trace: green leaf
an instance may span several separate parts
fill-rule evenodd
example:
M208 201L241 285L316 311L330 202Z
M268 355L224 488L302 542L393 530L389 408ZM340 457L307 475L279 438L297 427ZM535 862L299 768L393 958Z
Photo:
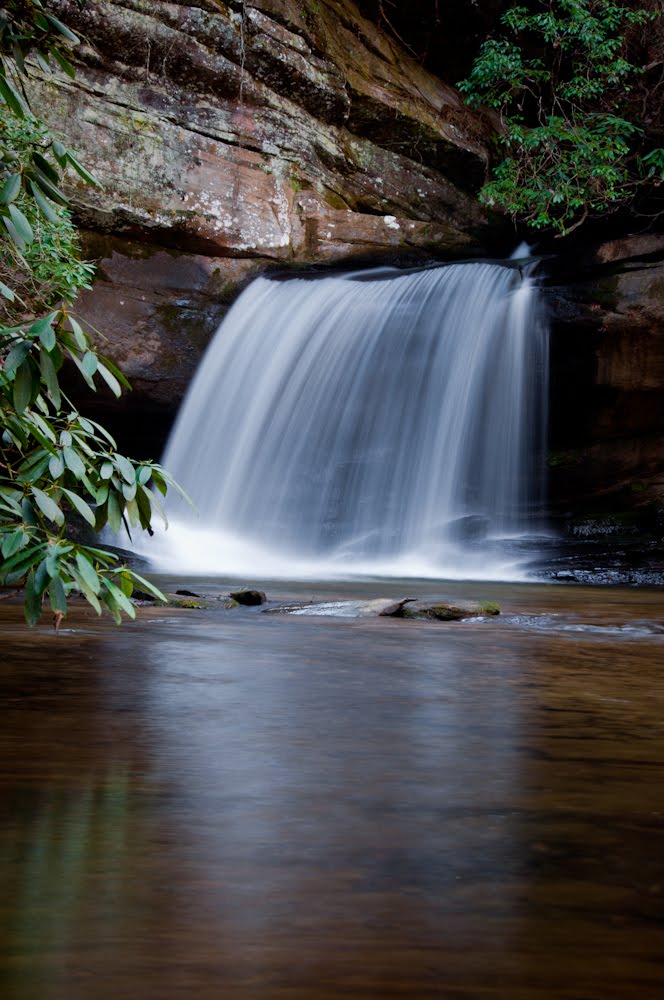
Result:
M96 387L93 380L84 370L80 360L76 353L70 350L69 353L71 358L83 377L87 385L94 391L96 391Z
M12 289L7 286L7 285L0 281L0 294L11 302L13 302L16 300L16 296Z
M106 480L110 479L113 474L114 468L113 464L109 461L105 461L102 465L100 469L100 477L102 480Z
M67 157L68 161L74 169L85 182L92 186L99 188L102 186L98 180L87 170L73 154L69 152Z
M94 528L95 524L95 515L90 507L84 499L67 489L64 488L61 490L81 516Z
M106 357L100 357L99 359L104 365L116 378L123 387L130 390L131 386L129 382L117 366Z
M114 457L114 462L116 467L126 482L130 484L134 485L136 481L135 469L131 462L123 455L116 454Z
M23 362L29 354L32 346L30 340L22 340L13 346L6 356L4 363L4 370L7 375L11 376Z
M122 525L122 511L116 494L111 492L108 497L107 506L108 518L108 522L112 530L116 535L120 533Z
M0 487L0 497L7 506L12 511L22 520L23 516L21 505L18 501L22 498L20 491L13 489L9 489L6 487Z
M154 484L162 495L165 496L168 488L163 475L162 476L162 472L156 469L152 469L152 479Z
M131 574L134 580L140 587L142 589L151 594L160 601L164 603L169 603L168 599L165 596L158 588L136 572L132 570Z
M66 208L69 204L69 200L59 188L45 175L43 171L37 169L35 175L34 179L44 194L53 201Z
M33 486L31 491L39 508L45 516L59 526L64 526L64 516L62 512L55 502L43 491Z
M87 337L80 325L73 316L69 315L68 320L74 335L75 340L78 347L81 352L85 352L88 350L89 342Z
M130 488L124 485L123 491L127 500L125 512L131 527L137 527L140 522L140 513L137 501L135 498L127 498L125 490ZM134 493L136 489L134 486Z
M136 610L135 608L119 587L103 576L101 580L102 585L112 596L122 610L133 620L136 616Z
M96 571L91 561L83 554L79 552L76 555L76 561L79 571L87 586L97 595L100 590L100 582Z
M49 595L51 607L54 612L59 612L65 616L67 612L67 597L65 588L62 580L60 576L56 575L52 579L47 589Z
M23 413L30 402L34 386L32 369L29 360L26 358L18 368L14 379L13 394L14 407L18 413Z
M20 210L14 204L10 204L8 210L12 221L18 233L26 246L32 243L34 239L34 234L29 222Z
M37 590L35 583L35 571L31 570L27 578L25 590L24 609L24 613L27 624L32 627L39 621L42 611L42 595Z
M121 624L122 620L121 611L112 593L107 590L104 590L101 595L102 599L111 613L116 624Z
M40 370L43 381L46 386L52 402L57 411L61 409L61 398L58 378L50 356L45 350L40 353Z
M0 72L0 98L10 109L17 117L21 119L25 118L26 106L19 94L7 79L4 73Z
M8 233L18 250L22 252L26 250L26 244L13 222L8 216L1 216L3 224Z
M34 48L32 53L43 73L50 74L51 70L48 54L42 53L40 49Z
M152 509L150 498L145 488L139 485L137 489L136 498L136 503L138 508L140 523L141 527L145 530L151 527Z
M20 578L34 565L41 560L43 552L45 548L45 544L39 544L27 548L18 552L4 563L0 568L0 578L5 582L11 582Z
M30 536L21 525L13 532L5 537L2 544L1 551L3 559L7 559L26 546L30 540Z
M49 569L49 555L47 555L40 563L35 572L35 584L36 590L39 595L43 595L50 580L51 576Z
M78 588L88 602L100 616L102 609L99 600L78 571L71 563L67 563L67 569Z
M98 362L96 354L89 350L84 356L81 363L84 373L89 376L93 376L97 370Z
M0 190L0 203L4 204L8 204L14 201L21 190L22 184L22 179L21 174L13 174L9 176Z
M50 222L55 223L59 222L59 217L47 200L36 182L30 180L29 185L30 189L41 212Z
M79 44L79 38L67 27L60 21L51 14L44 10L44 16L53 27L69 41L75 45Z
M56 436L51 424L44 420L40 414L33 410L30 414L30 419L33 425L32 430L33 435L44 445L51 454L54 449L50 446L56 443Z
M145 489L149 496L151 504L153 508L160 516L164 524L165 528L168 528L168 520L162 504L156 493L149 489Z
M73 474L79 480L85 475L86 471L84 463L76 451L71 447L65 447L63 450L63 456L66 466Z
M117 449L117 445L114 439L104 427L92 420L86 420L94 429L97 433L97 435L103 437L114 450Z
M66 148L58 139L54 139L52 147L55 158L61 166L65 166L68 153Z
M53 480L57 480L63 473L65 468L64 461L60 452L57 454L52 456L49 461L49 472Z
M95 500L97 505L101 505L105 503L108 497L109 493L109 486L107 482L106 482L96 491L95 496Z
M28 498L24 496L21 500L21 515L24 524L29 527L38 527L39 524L34 506Z
M59 571L60 560L62 554L57 544L53 545L49 545L44 563L46 572L49 578L53 578Z
M43 344L43 335L52 332L52 328L53 324L57 319L59 315L59 311L54 311L49 314L39 319L29 327L27 332L34 338L39 338ZM47 350L51 350L55 343L54 339L50 346L44 344Z
M53 45L49 45L48 48L49 52L54 58L61 68L71 79L75 79L76 75L76 71L69 61L67 60L59 49Z
M57 184L60 180L60 176L58 172L48 160L39 152L35 150L33 152L33 162L51 183Z
M98 371L108 386L118 399L122 393L122 389L119 382L106 366L106 365L98 361Z

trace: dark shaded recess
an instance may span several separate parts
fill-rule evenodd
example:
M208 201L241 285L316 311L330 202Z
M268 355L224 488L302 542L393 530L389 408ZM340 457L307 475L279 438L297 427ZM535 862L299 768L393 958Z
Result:
M390 34L405 43L412 55L428 69L448 82L454 84L466 76L470 70L473 60L485 38L498 27L501 13L511 5L509 0L481 0L477 3L470 0L410 0L407 4L393 0L358 0L358 7L364 15L379 25Z

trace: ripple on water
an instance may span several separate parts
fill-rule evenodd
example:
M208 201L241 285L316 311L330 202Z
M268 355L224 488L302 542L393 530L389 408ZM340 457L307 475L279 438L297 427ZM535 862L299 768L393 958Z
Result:
M664 626L657 623L645 621L638 621L621 624L603 624L579 622L571 622L556 615L515 615L503 617L503 623L538 631L555 632L595 635L609 637L641 638L664 635Z

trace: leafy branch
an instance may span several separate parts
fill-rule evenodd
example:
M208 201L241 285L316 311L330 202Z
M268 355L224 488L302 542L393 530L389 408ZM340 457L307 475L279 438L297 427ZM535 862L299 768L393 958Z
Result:
M484 42L468 78L459 84L470 106L487 106L499 112L503 129L497 143L502 156L479 196L484 203L500 208L536 229L551 228L564 235L581 224L589 214L601 214L629 201L637 188L664 181L664 149L649 148L645 127L619 113L619 106L641 70L624 56L626 31L654 19L654 11L629 7L611 0L536 0L528 6L514 5L501 18L506 33Z
M71 167L87 184L99 184L70 149L30 112L22 82L33 58L42 73L54 67L74 76L69 52L79 39L38 0L13 0L0 13L0 297L6 321L0 327L0 584L25 586L24 614L29 625L37 623L47 598L58 622L67 612L68 597L78 591L99 614L105 606L119 623L123 614L136 617L130 598L136 586L161 600L166 599L151 583L123 564L116 554L74 539L76 523L84 523L92 534L104 528L151 531L154 516L166 519L161 501L170 486L179 489L167 472L154 462L137 462L119 453L114 439L102 425L81 415L62 390L59 377L64 364L73 365L91 390L103 384L117 396L129 385L120 371L98 352L70 309L77 292L89 284L93 268L79 259L76 235L61 184L64 173Z

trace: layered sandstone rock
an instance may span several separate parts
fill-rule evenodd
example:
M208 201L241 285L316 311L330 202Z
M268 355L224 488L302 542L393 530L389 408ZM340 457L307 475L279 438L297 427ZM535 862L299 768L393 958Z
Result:
M253 273L272 264L294 266L364 255L421 251L452 255L467 252L484 220L474 194L483 179L488 157L483 127L452 89L429 74L359 12L351 0L183 0L169 3L150 0L97 0L80 10L74 0L54 0L52 7L82 37L76 80L59 75L33 85L32 99L41 116L64 135L103 184L100 191L69 181L78 221L87 232L86 253L100 262L99 280L79 304L139 392L158 406L175 407L230 298Z

